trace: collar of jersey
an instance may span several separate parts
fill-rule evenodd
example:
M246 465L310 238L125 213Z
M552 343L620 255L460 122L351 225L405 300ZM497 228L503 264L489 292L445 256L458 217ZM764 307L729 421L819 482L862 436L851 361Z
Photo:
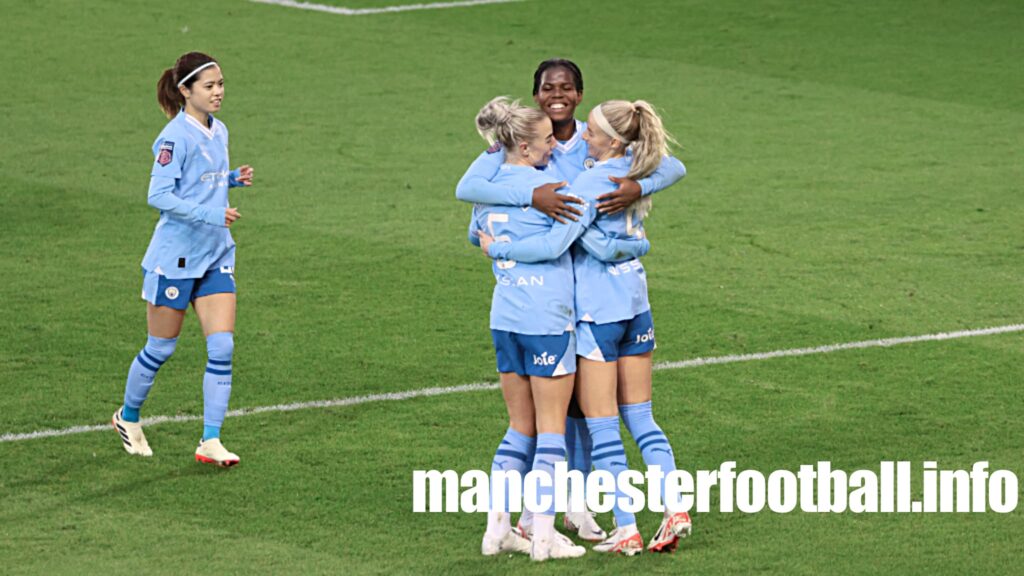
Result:
M591 169L610 164L616 161L620 161L624 162L628 166L631 162L630 157L626 155L622 156L610 158L604 161L600 161L595 163Z
M504 163L498 168L501 170L542 170L541 168L530 166L520 165L516 164Z
M585 130L584 123L578 120L574 120L575 124L575 131L572 137L568 140L564 142L560 141L556 143L556 149L563 153L571 151L581 139L583 130Z
M216 123L214 120L212 129L202 125L201 123L183 110L179 114L179 116L184 116L184 121L202 132L209 139L214 139L214 131L216 127ZM214 117L210 114L211 119Z

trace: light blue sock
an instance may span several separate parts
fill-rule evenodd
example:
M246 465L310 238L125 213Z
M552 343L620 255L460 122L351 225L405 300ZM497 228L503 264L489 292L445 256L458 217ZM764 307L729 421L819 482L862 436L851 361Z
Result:
M651 401L642 403L619 406L619 410L628 430L640 449L644 461L647 466L659 465L663 474L676 470L674 454L667 438L653 419ZM661 494L664 499L665 484L662 480Z
M577 456L576 443L576 428L573 417L567 415L565 428L566 450L567 463L570 470L577 470L577 464L582 465Z
M138 422L140 417L140 411L152 387L157 371L168 360L175 350L177 338L168 339L148 336L147 343L133 361L129 370L125 388L122 418L129 422Z
M566 425L567 461L570 470L578 470L583 474L584 480L593 467L591 454L592 446L591 439L588 429L586 419L582 418L567 417Z
M509 427L493 458L491 469L492 473L500 470L507 472L513 470L517 471L521 476L525 476L532 464L535 447L536 439L522 434ZM505 481L505 501L502 509L505 513L509 511L508 482Z
M203 381L204 409L204 428L203 437L204 441L214 438L219 438L220 432L228 406L231 392L232 380L233 332L219 332L207 336L208 361Z
M593 440L593 461L596 468L610 472L617 478L620 473L628 469L626 456L623 445L619 428L619 416L597 418L587 418L586 423L589 428L590 435ZM624 496L623 492L616 490L615 496L616 500L613 509L617 526L626 526L636 523L635 515L620 509L618 499Z
M532 470L537 471L550 476L549 487L543 487L538 490L538 496L551 496L551 506L542 514L554 517L555 511L553 480L554 476L554 467L556 463L566 461L566 446L564 434L542 433L537 436L536 450Z

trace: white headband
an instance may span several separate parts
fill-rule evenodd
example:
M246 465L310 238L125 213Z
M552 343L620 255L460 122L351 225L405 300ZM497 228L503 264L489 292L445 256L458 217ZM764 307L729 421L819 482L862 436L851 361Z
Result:
M610 137L617 139L625 145L629 145L631 141L623 137L610 125L603 113L600 104L594 108L592 112L595 121L600 128Z
M177 87L180 87L192 77L201 71L212 66L216 66L218 65L216 61L211 61L196 68L177 83Z

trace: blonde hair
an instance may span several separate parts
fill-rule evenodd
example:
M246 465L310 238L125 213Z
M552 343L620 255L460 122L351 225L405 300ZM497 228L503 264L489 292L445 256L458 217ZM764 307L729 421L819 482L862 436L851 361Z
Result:
M484 139L492 145L496 142L500 143L508 150L515 149L519 142L527 141L535 137L537 123L545 119L546 115L538 109L521 105L519 100L512 100L504 95L490 100L478 113L475 120L477 130Z
M660 164L663 156L668 155L670 143L676 143L674 139L665 129L661 119L651 104L642 100L631 102L620 100L611 100L599 104L602 113L614 131L629 141L622 144L632 146L633 158L630 172L626 176L634 180L646 177L655 171Z
M643 100L631 102L623 100L611 100L599 104L600 111L614 132L627 140L623 145L631 147L633 156L630 170L625 177L633 180L637 180L648 176L656 170L664 157L670 153L670 144L678 144L672 136L665 130L661 118L651 104ZM650 195L637 200L634 204L637 215L641 219L649 213L651 206ZM616 139L614 134L608 135Z

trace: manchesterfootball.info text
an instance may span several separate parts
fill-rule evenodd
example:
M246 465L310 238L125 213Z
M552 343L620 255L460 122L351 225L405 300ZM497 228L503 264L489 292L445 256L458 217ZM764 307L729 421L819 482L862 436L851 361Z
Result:
M616 503L624 510L635 513L641 510L683 512L710 512L716 494L718 511L726 513L790 512L831 513L1013 512L1018 505L1019 487L1017 475L1008 470L991 470L988 461L977 461L968 469L939 469L936 461L924 461L917 466L909 461L881 461L877 471L863 469L850 472L833 468L828 460L800 466L798 470L776 470L767 474L757 470L737 470L736 461L725 461L715 470L662 472L658 466L650 466L645 473L629 469L616 477L607 471L593 470L586 478L577 470L569 471L565 462L556 463L554 477L532 472L522 475L515 471L413 471L413 512L486 512L507 506L509 512L549 510L553 502L557 512L590 510L597 513L609 512Z

